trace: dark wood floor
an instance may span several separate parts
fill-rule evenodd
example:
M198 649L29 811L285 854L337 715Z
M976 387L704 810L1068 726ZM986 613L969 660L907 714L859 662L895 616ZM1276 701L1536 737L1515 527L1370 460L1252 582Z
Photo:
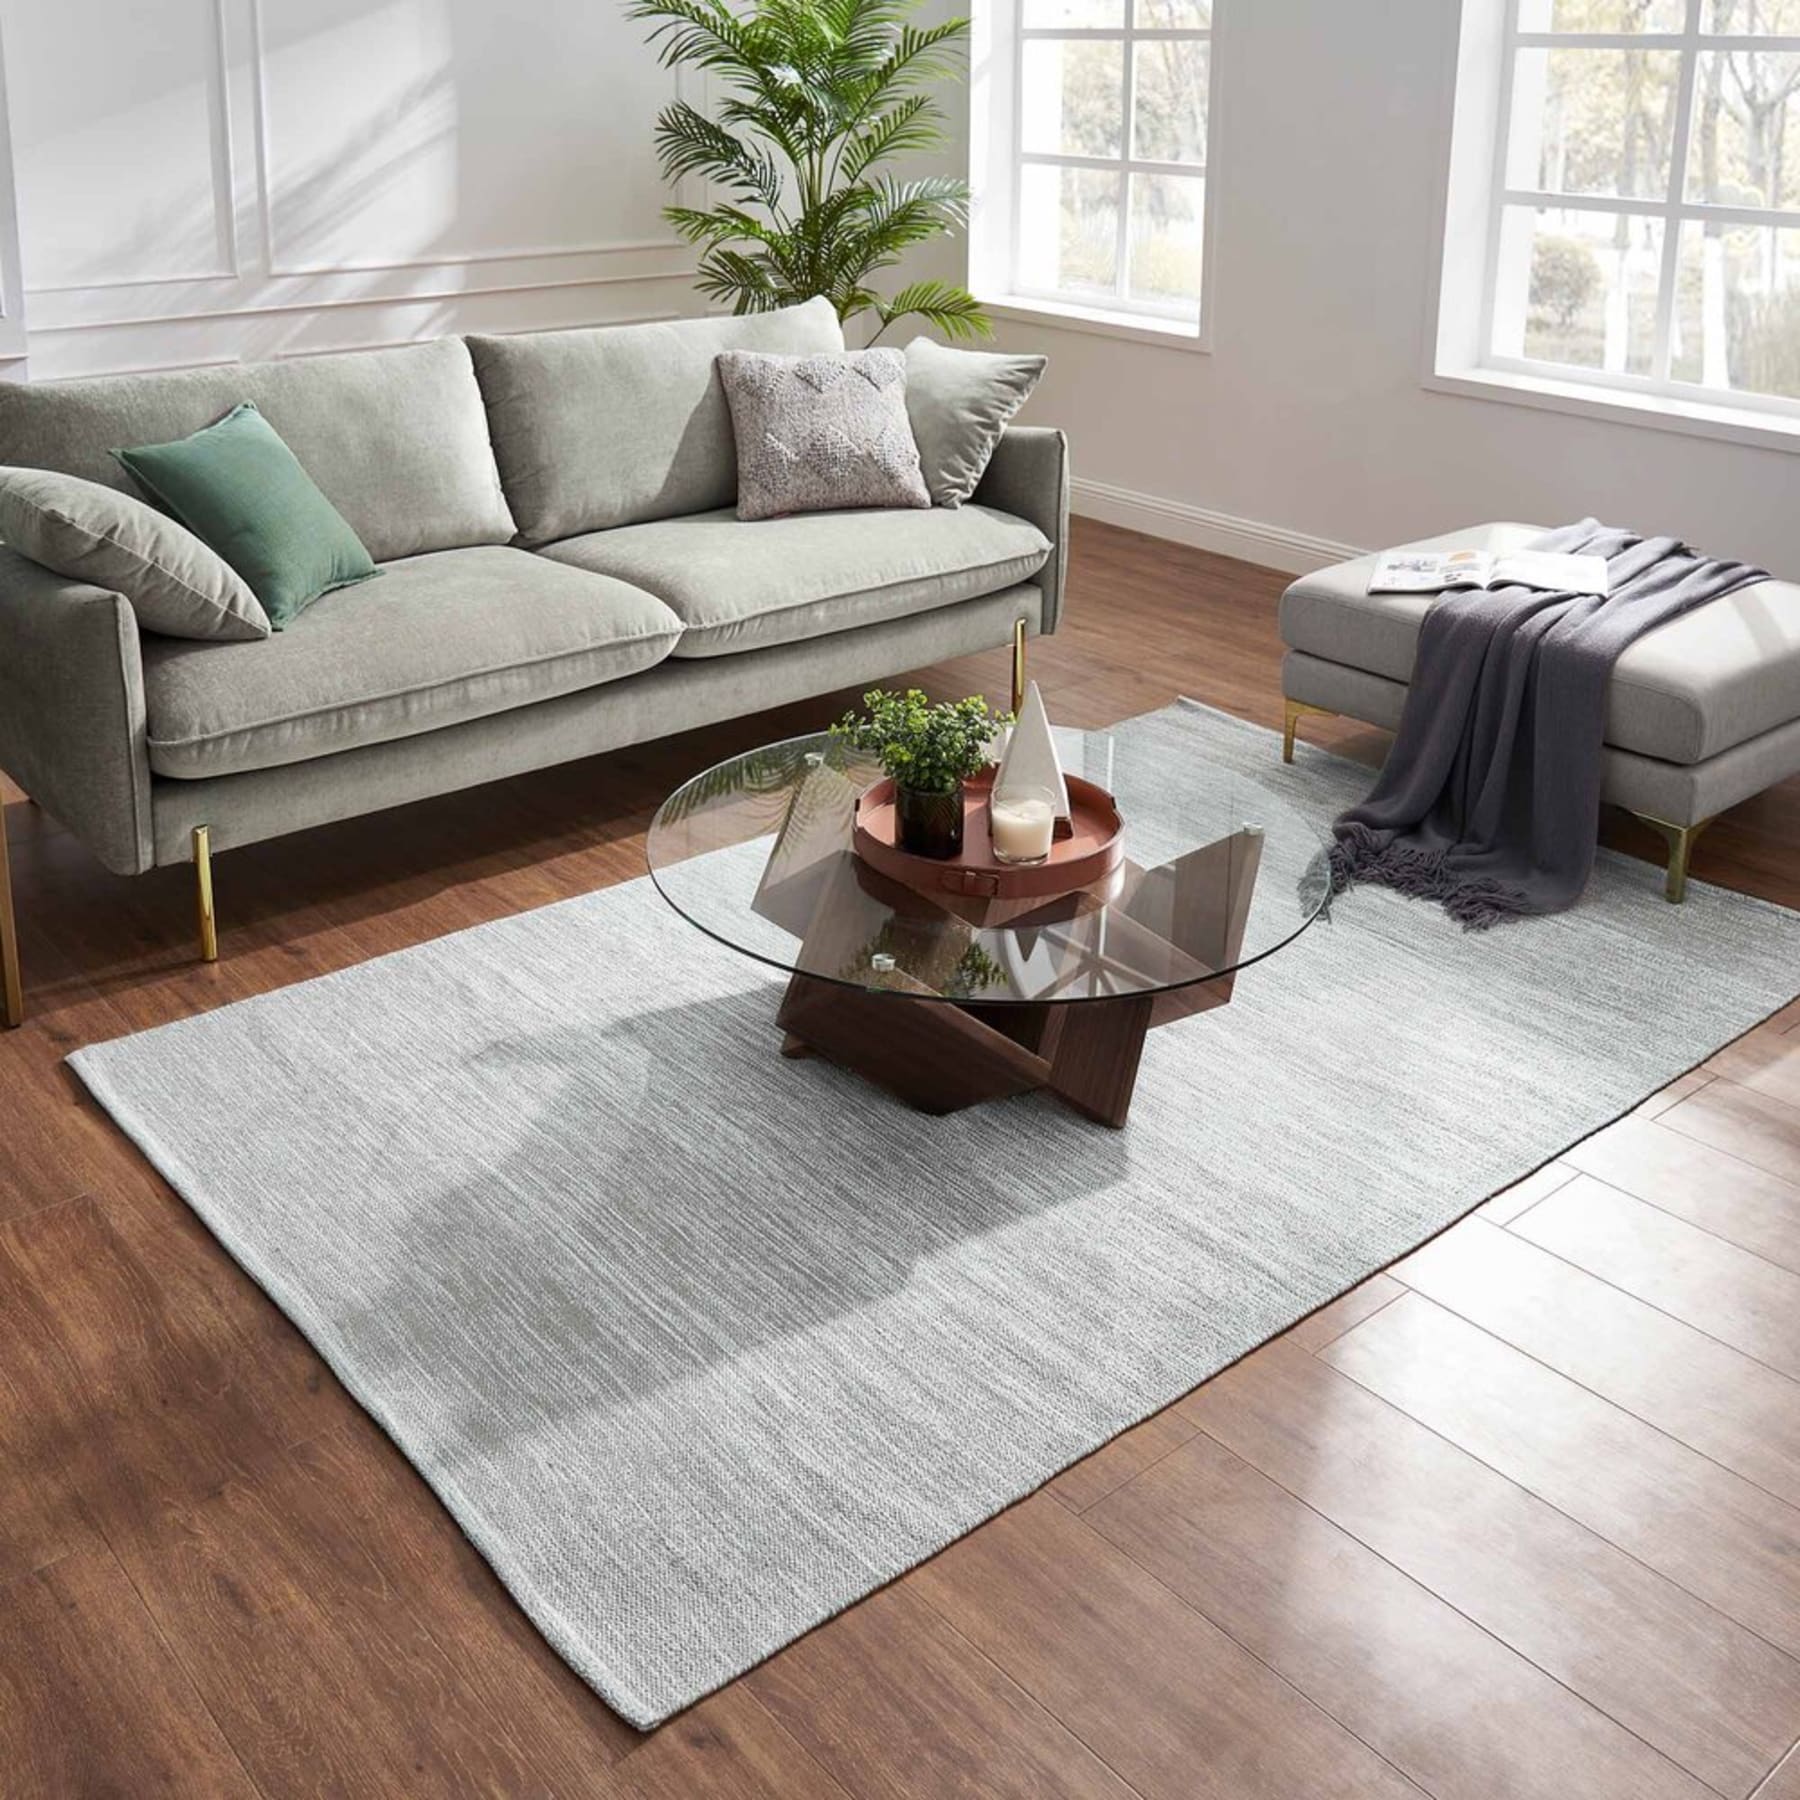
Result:
M0 1044L0 1793L7 1795L564 1795L869 1800L970 1795L1165 1800L1498 1800L1697 1800L1707 1794L1800 1800L1800 1005L1562 1160L650 1738L623 1727L544 1647L428 1493L285 1321L81 1095L59 1063L65 1051L640 873L649 812L671 784L726 751L830 716L829 700L220 859L222 962L193 964L186 873L113 880L35 808L8 807L33 1016ZM1086 523L1078 529L1070 625L1033 662L1059 718L1097 725L1189 693L1264 721L1277 716L1276 575ZM1696 873L1800 906L1800 783L1725 819L1700 844ZM999 655L927 673L934 690L1002 689ZM1378 735L1313 720L1308 735L1373 758Z

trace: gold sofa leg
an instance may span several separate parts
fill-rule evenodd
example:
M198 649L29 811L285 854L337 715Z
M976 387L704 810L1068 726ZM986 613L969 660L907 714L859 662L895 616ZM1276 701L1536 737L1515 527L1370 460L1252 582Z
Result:
M1026 675L1026 620L1020 617L1014 624L1012 645L1011 710L1016 715L1022 707L1025 695Z
M1333 717L1338 716L1330 710L1287 698L1285 705L1282 761L1290 765L1294 759L1296 724L1302 717L1310 715Z
M193 828L192 844L196 883L197 922L201 959L208 963L217 963L218 953L210 852L210 828L204 824Z
M24 1004L16 922L12 898L9 856L6 839L4 806L0 803L0 1028L11 1030L21 1026L24 1019Z
M1684 900L1692 846L1699 836L1713 821L1715 815L1686 826L1677 825L1650 815L1633 814L1664 838L1668 846L1668 855L1665 897L1671 904L1680 904Z

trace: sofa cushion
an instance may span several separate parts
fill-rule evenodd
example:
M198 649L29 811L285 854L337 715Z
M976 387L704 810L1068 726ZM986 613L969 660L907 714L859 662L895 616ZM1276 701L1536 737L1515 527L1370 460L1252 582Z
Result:
M678 657L708 657L809 638L964 601L1029 579L1046 562L1052 546L1035 525L983 505L957 509L859 510L807 514L750 522L723 511L617 528L550 545L543 557L616 577L657 595L687 628L673 653Z
M222 557L246 580L276 630L282 630L323 593L375 577L379 573L365 547L254 405L245 402L216 424L171 443L122 449L116 454L143 490Z
M1680 764L1695 764L1800 716L1800 586L1774 580L1741 590L1647 633L1621 654L1609 689L1605 741L1613 747ZM1409 682L1421 623L1436 595L1369 595L1365 588L1376 558L1370 555L1305 576L1289 587L1280 604L1280 628L1284 643L1309 655L1402 682ZM1542 533L1542 527L1506 522L1450 533L1403 548L1439 551L1469 545L1503 551L1519 548Z
M427 554L386 565L380 582L337 590L316 602L284 633L258 644L200 644L145 638L143 664L150 766L160 776L199 778L292 763L436 729L619 679L662 661L679 637L682 623L653 596L622 583L505 547L479 547Z
M0 468L0 539L45 570L122 596L131 605L140 629L183 638L225 641L254 641L268 638L272 625L258 600L235 570L187 528L133 496L52 470Z
M468 340L487 407L494 448L523 543L540 544L589 531L723 507L736 499L736 453L729 412L713 361L720 351L736 349L800 355L843 350L842 330L829 300L816 299L797 307L741 317L709 318Z
M109 453L116 447L173 441L214 423L242 402L254 402L377 561L459 546L508 543L515 532L487 436L486 418L468 350L458 339L387 349L209 368L35 384L0 383L0 463L55 470L134 493L130 478Z
M976 489L1009 422L1033 392L1048 362L1044 356L948 349L921 335L906 345L906 402L927 488L935 505L957 507L967 501Z
M807 512L859 508L926 507L931 504L906 407L906 361L901 351L878 348L800 357L741 351L721 352L716 365L727 396L738 453L738 518L756 520Z

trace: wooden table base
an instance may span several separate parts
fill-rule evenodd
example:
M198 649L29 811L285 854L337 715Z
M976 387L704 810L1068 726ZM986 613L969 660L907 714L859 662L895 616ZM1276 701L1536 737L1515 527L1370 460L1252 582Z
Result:
M1229 980L1184 991L1182 1005L1170 1006L1171 996L1134 996L1057 1004L964 1005L897 992L853 987L795 974L776 1017L786 1034L781 1054L792 1057L814 1052L880 1086L922 1111L941 1115L989 1100L1036 1089L1050 1090L1083 1115L1114 1128L1125 1125L1145 1037L1152 1024L1223 1003L1229 996Z

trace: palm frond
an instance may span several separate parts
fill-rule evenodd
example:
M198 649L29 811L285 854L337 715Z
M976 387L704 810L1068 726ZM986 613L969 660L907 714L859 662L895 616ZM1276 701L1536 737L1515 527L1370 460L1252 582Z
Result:
M874 308L882 322L882 330L900 318L908 316L922 317L949 338L958 341L992 336L992 324L973 295L960 286L936 280L923 280L904 287L889 300L875 302Z

